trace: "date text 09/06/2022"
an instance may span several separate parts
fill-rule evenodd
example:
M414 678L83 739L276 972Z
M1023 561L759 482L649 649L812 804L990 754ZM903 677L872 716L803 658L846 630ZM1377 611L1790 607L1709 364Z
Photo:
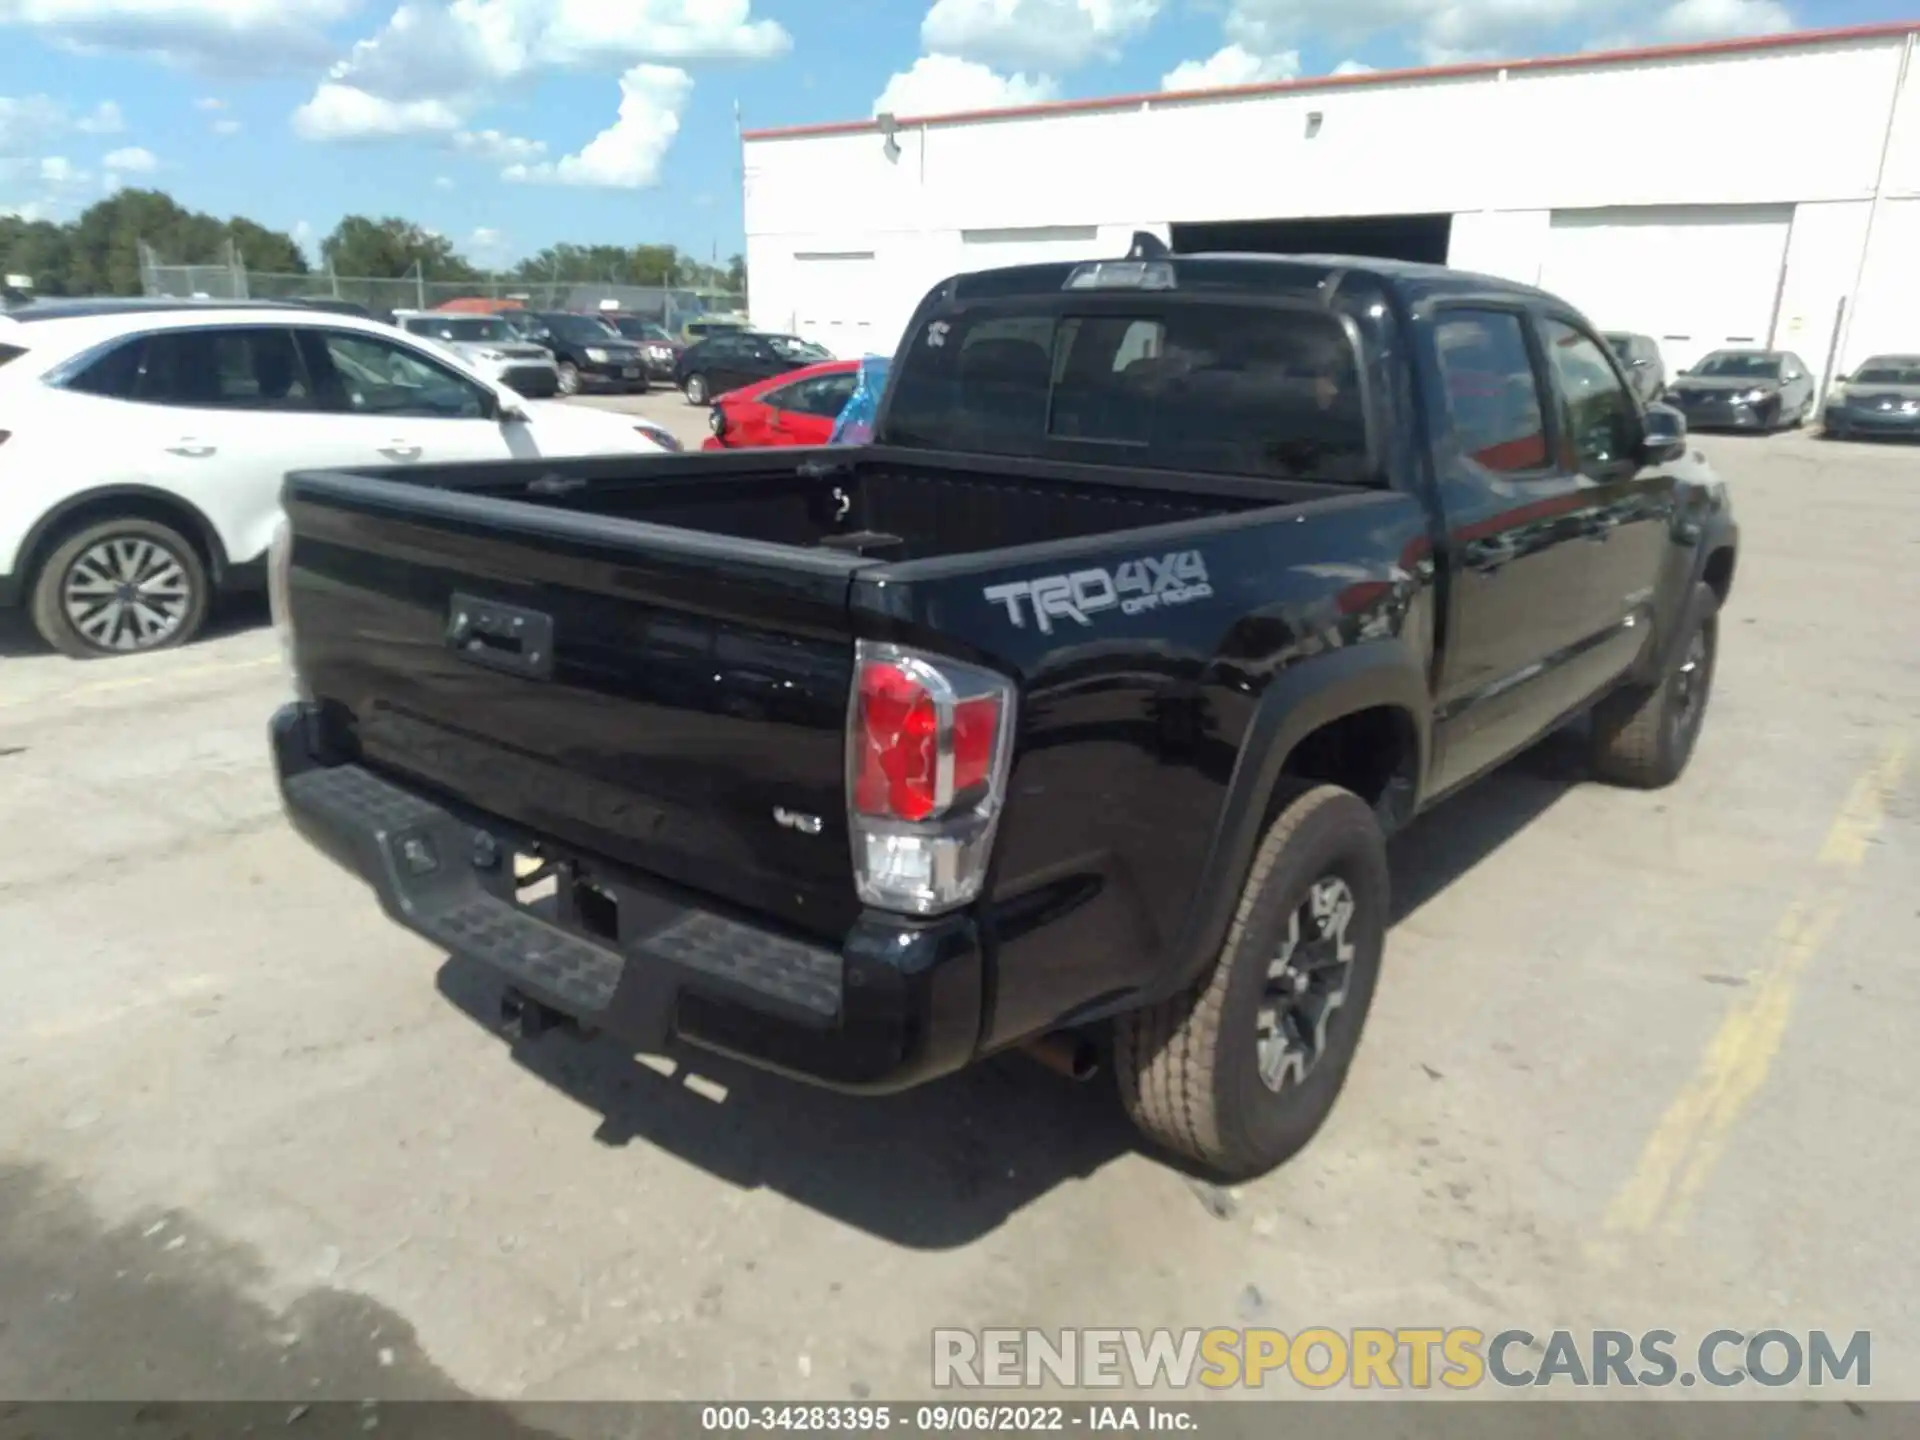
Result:
M865 1402L857 1404L721 1405L701 1407L700 1430L715 1433L746 1433L767 1431L930 1434L1064 1432L1069 1430L1192 1433L1198 1426L1191 1407L1160 1404L1100 1404L1069 1407L1055 1404L943 1404L895 1405Z

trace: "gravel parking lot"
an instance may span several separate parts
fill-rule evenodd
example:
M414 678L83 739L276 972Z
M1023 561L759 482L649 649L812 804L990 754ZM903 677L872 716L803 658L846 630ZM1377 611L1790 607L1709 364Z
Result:
M1920 1088L1920 783L1920 455L1794 436L1702 440L1734 487L1746 545L1725 626L1717 694L1693 769L1673 791L1645 796L1584 783L1573 746L1552 740L1396 843L1397 923L1367 1040L1333 1122L1303 1157L1256 1185L1219 1193L1138 1151L1104 1080L1076 1087L1017 1057L897 1100L843 1100L693 1054L643 1061L554 1037L512 1050L487 1029L488 981L384 921L368 893L296 840L281 821L266 764L263 722L283 693L275 643L252 610L186 651L86 666L39 653L17 628L0 645L0 973L18 1020L0 1033L0 1396L909 1397L928 1389L928 1330L937 1325L1452 1325L1873 1331L1873 1398L1920 1399L1919 1238L1910 1195L1920 1151L1909 1098ZM705 413L660 393L621 404L700 437Z

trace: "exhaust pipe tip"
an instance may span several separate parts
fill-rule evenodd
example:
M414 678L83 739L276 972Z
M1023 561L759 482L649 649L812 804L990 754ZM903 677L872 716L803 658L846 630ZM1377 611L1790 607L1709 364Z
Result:
M1069 1034L1056 1033L1042 1036L1021 1046L1023 1052L1053 1072L1078 1083L1084 1083L1096 1077L1100 1070L1100 1054L1097 1046L1087 1038Z

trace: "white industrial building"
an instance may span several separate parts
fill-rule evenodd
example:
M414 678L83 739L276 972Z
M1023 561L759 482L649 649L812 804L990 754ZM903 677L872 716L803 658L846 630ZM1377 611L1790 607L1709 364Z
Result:
M800 332L843 355L891 351L923 292L944 275L1013 263L1120 255L1136 230L1154 231L1178 250L1339 251L1432 260L1541 285L1573 301L1601 328L1641 331L1659 339L1671 371L1719 345L1772 344L1798 352L1823 378L1878 350L1920 351L1920 67L1912 64L1920 21L1707 44L1307 80L1191 94L1140 95L953 116L898 117L746 134L743 141L750 308L756 325Z

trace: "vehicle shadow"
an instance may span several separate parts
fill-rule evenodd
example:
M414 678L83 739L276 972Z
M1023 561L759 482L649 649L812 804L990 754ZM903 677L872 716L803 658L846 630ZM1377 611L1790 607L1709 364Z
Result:
M642 1061L606 1037L585 1041L556 1032L508 1045L514 1061L600 1118L594 1139L616 1148L638 1141L686 1161L737 1187L766 1189L896 1244L929 1251L964 1246L992 1232L1017 1211L1062 1184L1090 1176L1119 1157L1143 1148L1104 1075L1076 1085L1018 1054L1005 1055L901 1095L854 1098L774 1075L688 1045ZM1527 827L1586 775L1578 736L1562 731L1423 818L1392 844L1395 924ZM449 956L436 976L442 995L479 1025L494 1029L502 986L494 970ZM1194 1168L1156 1154L1188 1177L1210 1210L1227 1204Z
M427 1436L480 1440L547 1440L556 1432L524 1423L500 1405L474 1400L429 1361L407 1319L363 1294L328 1286L310 1289L279 1311L255 1299L271 1279L258 1256L177 1210L144 1212L109 1224L73 1185L34 1165L0 1163L0 1398L0 1440L56 1435L84 1440L134 1434L214 1440L287 1431L304 1437Z

